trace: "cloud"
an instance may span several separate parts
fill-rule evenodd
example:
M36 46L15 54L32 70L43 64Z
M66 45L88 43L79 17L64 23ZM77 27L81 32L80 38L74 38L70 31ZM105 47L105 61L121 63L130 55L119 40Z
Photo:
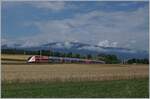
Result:
M38 8L51 10L58 11L65 9L65 2L59 1L45 1L43 2L42 0L41 2L37 2L27 3L33 6L34 7Z
M133 43L136 43L136 40L132 40L129 42Z
M7 44L7 39L3 38L1 38L1 43L2 45Z
M105 41L100 41L98 44L98 46L107 47L117 47L117 44L119 43L115 42L110 42L107 40L103 40Z
M84 46L77 49L82 50L87 50L92 51L103 52L108 51L104 49L99 47L94 46L90 45L92 46Z
M93 45L89 46L84 46L77 49L82 50L87 50L91 51L104 52L112 52L110 53L115 52L128 53L136 53L136 51L135 50L121 49L116 49L118 48L114 49L106 49L101 47L95 46L91 46ZM104 46L103 45L103 47L104 47ZM108 46L107 45L107 47L108 47Z
M29 22L30 25L34 25L35 26L40 30L37 34L32 37L29 37L21 38L29 44L36 45L48 42L65 41L73 41L77 40L79 42L87 43L95 45L110 47L128 47L132 49L147 49L148 45L148 23L149 15L148 6L143 6L145 7L140 7L133 11L121 11L121 10L113 12L110 11L109 13L101 10L95 10L85 13L74 13L73 17L60 19L41 21L35 21ZM37 8L58 11L65 9L65 3L63 2L34 2L29 4ZM135 43L131 42L131 40L135 40L137 42ZM124 46L126 45L131 45L129 46Z
M27 1L17 2L10 2L8 3L7 1L3 1L2 3L2 7L13 8L11 7L20 6L28 5L36 8L48 10L56 11L60 11L65 9L66 7L66 6L65 2L61 1L31 1L25 2Z
M83 42L95 44L100 41L104 41L105 42L100 42L99 45L117 47L115 46L121 47L125 47L122 45L129 43L130 43L134 46L135 45L128 40L135 39L139 44L140 42L140 45L136 45L137 48L147 47L142 45L142 43L148 43L148 31L147 27L148 15L147 8L143 7L131 12L120 12L122 11L116 12L110 12L110 13L99 11L94 11L84 14L77 14L72 18L60 20L53 20L45 21L33 22L33 24L37 26L40 30L41 34L38 35L37 38L39 40L38 36L39 37L49 41L65 41L78 40L79 42ZM114 42L110 44L108 44L109 42L104 40L107 40L114 41ZM139 27L143 27L147 29L139 29Z
M14 39L1 38L1 45L6 45L10 47L14 47L14 45L19 45L24 43L22 40Z
M51 47L56 48L67 48L68 49L72 47L73 45L69 42L67 41L63 43L58 42L54 45Z
M57 44L51 47L55 48L63 48L64 46L60 43L55 43Z

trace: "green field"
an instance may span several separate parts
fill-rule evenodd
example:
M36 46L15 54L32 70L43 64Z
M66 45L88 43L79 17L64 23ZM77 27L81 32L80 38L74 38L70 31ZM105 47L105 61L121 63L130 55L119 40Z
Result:
M10 84L2 83L2 96L3 98L10 97L33 97L43 97L47 98L52 97L72 97L70 98L76 97L80 98L81 97L108 97L106 98L113 97L125 97L123 98L132 97L136 98L139 97L147 97L148 99L149 95L148 79L144 78L146 79L141 79L123 80L104 81L78 82L55 82L48 83L44 82L28 83L12 83Z

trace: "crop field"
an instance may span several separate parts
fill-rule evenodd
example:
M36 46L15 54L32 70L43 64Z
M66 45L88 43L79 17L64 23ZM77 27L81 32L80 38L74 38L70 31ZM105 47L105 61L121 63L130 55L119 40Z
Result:
M2 76L2 81L13 82L18 81L16 82L20 82L47 81L63 81L61 82L68 81L92 81L111 80L126 79L139 78L143 78L148 77L149 74L148 65L133 65L113 64L32 64L26 63L25 59L26 60L29 56L30 55L2 55ZM20 61L19 59L24 60L24 61ZM4 59L10 59L8 60L3 60ZM15 60L15 61L13 60L14 58Z
M44 98L53 97L76 97L80 98L81 97L148 97L148 83L149 71L149 67L148 65L138 64L131 65L117 64L49 64L32 64L26 63L26 59L31 55L2 55L1 77L2 81L2 97L46 97Z
M88 64L39 64L29 64L25 65L2 65L2 81L10 81L8 82L15 81L23 82L42 81L73 81L85 81L91 80L89 81L102 80L109 80L122 79L141 78L148 77L148 66L146 65L104 65L100 64L94 65Z
M31 55L2 55L2 81L15 82L20 82L47 81L90 81L109 80L126 79L139 78L143 78L148 77L148 65L133 65L113 64L30 64L26 63L27 58Z
M7 59L5 60L10 59L14 60L12 59L20 60L24 60L25 62L26 58L27 60L29 56L32 56L30 55L22 55L10 54L2 54L1 57L2 61L3 60Z

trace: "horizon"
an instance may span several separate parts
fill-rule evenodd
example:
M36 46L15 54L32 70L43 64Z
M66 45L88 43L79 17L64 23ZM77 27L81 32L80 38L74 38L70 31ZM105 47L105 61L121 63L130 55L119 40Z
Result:
M19 43L25 46L33 46L50 43L55 42L79 42L87 44L101 46L105 47L122 48L130 49L135 50L142 50L149 51L149 11L149 6L148 1L112 1L89 1L63 1L65 2L59 1L28 1L18 2L2 1L2 9L1 7L2 15L2 39L1 44L10 44Z

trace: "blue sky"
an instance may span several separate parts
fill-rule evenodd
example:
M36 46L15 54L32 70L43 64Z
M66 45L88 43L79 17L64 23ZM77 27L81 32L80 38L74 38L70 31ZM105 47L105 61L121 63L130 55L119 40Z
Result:
M86 43L100 46L111 47L118 47L134 49L139 50L148 50L148 39L149 32L148 34L149 25L148 21L149 16L148 11L148 2L136 1L115 2L113 1L104 2L100 1L89 1L91 2L86 1L66 2L62 2L58 1L58 2L47 1L39 2L35 1L17 2L6 1L2 3L2 17L1 15L2 21L2 43L12 44L13 43L21 43L25 46L34 46L50 42L70 42L70 41Z

